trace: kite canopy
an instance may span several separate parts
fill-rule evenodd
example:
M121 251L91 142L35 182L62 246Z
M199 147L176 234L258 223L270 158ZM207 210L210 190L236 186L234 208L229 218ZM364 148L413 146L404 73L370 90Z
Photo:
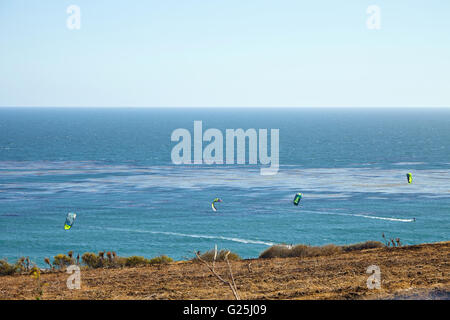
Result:
M407 173L406 175L408 183L411 184L412 182L412 174L411 173Z
M294 205L298 206L299 203L302 197L302 193L298 193L295 195L294 202L293 200Z
M66 219L64 227L65 231L66 230L72 229L71 228L76 218L76 214L74 213L68 213Z
M217 202L221 202L223 201L219 198L215 198L211 204L213 211L216 212L217 210L216 206L215 208L215 203Z

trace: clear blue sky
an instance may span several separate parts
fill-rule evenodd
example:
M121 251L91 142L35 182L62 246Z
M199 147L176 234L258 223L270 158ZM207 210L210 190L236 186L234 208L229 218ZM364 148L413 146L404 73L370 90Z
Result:
M42 1L0 0L0 106L353 106L450 106L450 1L444 0L324 0L312 1L290 0L154 0L150 1L74 0L48 0ZM70 30L66 27L67 7L73 4L81 8L81 30ZM369 30L366 25L368 5L378 5L381 10L381 30Z

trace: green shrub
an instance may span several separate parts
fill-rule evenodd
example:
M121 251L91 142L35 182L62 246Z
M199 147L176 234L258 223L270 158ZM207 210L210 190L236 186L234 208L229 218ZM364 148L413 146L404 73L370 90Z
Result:
M127 258L126 257L125 265L129 267L132 267L142 265L146 265L150 263L150 260L147 259L141 256L132 256Z
M292 256L292 248L288 247L284 245L275 245L270 247L264 251L260 254L259 258L273 258L277 257L280 258L284 258ZM301 253L302 248L300 247L303 245L298 245L298 254L302 254Z
M1 261L0 259L0 275L2 276L6 275L10 275L14 274L19 271L19 268L17 264L10 264L6 259L2 259Z
M366 241L366 242L343 246L343 250L346 252L348 252L358 250L363 250L368 249L385 247L386 246L382 243L378 241Z
M121 267L125 265L127 260L127 258L119 257L114 254L114 256L110 255L105 258L100 255L94 254L96 253L87 252L82 255L82 260L85 265L90 268L117 267Z
M68 266L74 263L73 259L72 259L64 254L59 254L55 256L54 257L53 265L58 267L61 268Z
M108 261L108 266L115 267L121 267L125 266L127 259L127 258L115 256L109 263Z
M161 256L153 258L149 260L149 264L167 264L174 261L173 260L173 259L165 255L161 255Z
M212 262L214 260L215 250L210 250L200 255L200 258L208 262ZM225 261L225 256L226 254L229 250L224 249L217 252L216 261ZM228 255L228 260L233 261L241 260L241 258L238 254L231 252ZM196 258L193 258L193 261L198 261L198 257L194 257Z
M94 253L87 252L82 255L82 260L84 264L90 268L98 268L103 266L103 262L100 258L99 256L98 256Z
M87 267L91 268L114 267L131 267L144 265L157 264L165 264L169 263L174 260L169 257L164 255L150 259L140 256L120 257L115 254L107 254L106 257L108 258L102 258L101 256L94 253L88 253L90 252L82 254L82 260Z
M323 246L322 247L299 244L294 246L280 245L276 245L269 248L260 254L259 258L276 258L299 257L301 258L306 257L330 255L341 252L343 250L338 246L332 244Z
M259 258L275 258L298 257L302 258L307 257L324 256L336 254L343 252L347 252L366 249L384 247L382 243L375 241L366 241L368 242L361 243L345 246L339 246L331 244L326 245L322 246L309 246L300 244L295 246L279 245L275 245L267 249L260 254Z
M310 256L325 256L330 255L337 254L342 252L342 248L343 247L332 244L328 244L320 247L311 247L314 248L310 254Z
M30 259L27 257L20 257L15 264L15 266L17 269L16 273L21 273L27 271L31 268L32 263Z

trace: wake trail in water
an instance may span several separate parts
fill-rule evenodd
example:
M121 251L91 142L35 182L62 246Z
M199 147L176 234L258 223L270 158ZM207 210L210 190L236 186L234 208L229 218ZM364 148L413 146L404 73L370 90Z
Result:
M370 216L361 214L356 214L340 213L313 211L312 211L305 210L301 212L310 213L312 213L328 215L332 215L349 216L359 217L371 219L383 220L401 222L413 222L416 220L412 219L404 219L389 217Z
M188 234L172 232L157 231L145 230L130 229L116 228L94 228L97 229L126 232L148 233L153 234L160 234L176 236L185 237L197 238L210 239L214 239L230 241L248 244L256 244L260 245L273 246L275 243L265 241L236 238L226 237L220 236L204 235L192 234Z

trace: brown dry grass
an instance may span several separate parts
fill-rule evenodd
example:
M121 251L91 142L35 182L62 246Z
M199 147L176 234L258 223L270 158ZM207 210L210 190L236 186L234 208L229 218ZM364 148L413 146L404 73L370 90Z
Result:
M285 258L259 259L232 261L232 270L241 299L368 299L428 297L436 292L448 298L450 293L450 242L437 243L393 248L378 248L359 251L341 252L325 256L298 258ZM46 283L42 299L234 299L230 289L216 279L204 265L190 261L119 269L82 269L81 274L81 290L67 290L66 281L69 275L61 272L41 274L42 281ZM0 299L34 299L35 284L30 276L22 275L0 276ZM369 265L378 265L381 270L381 290L369 290L366 285L367 277L366 270ZM216 262L216 268L219 273L226 274L227 266L225 262Z

